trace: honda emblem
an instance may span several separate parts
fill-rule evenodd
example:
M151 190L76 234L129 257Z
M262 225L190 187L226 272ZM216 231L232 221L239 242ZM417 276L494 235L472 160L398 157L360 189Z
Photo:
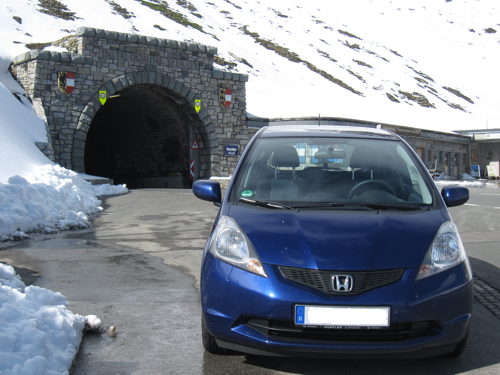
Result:
M348 275L339 275L335 274L337 275L332 275L332 282L333 290L336 292L351 292L353 288L353 280L352 276Z

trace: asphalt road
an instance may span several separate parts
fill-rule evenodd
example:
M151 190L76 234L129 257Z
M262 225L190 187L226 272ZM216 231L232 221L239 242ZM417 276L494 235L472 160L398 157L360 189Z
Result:
M470 200L464 205L451 208L450 211L454 221L457 225L463 242L472 264L475 273L497 289L500 290L500 279L499 275L500 263L500 188L470 188Z
M469 344L461 358L452 360L440 358L423 360L364 361L287 359L239 355L216 356L205 353L201 344L199 294L198 289L201 252L217 209L212 205L194 198L189 190L162 190L149 189L133 191L126 195L106 198L104 212L89 230L63 233L55 236L43 236L13 245L3 243L0 252L0 261L16 266L25 281L63 293L68 298L70 310L83 315L95 314L107 325L117 325L119 335L114 338L103 335L86 335L72 371L72 375L127 374L419 374L500 374L500 319L482 304L476 302ZM476 276L499 291L500 243L500 189L471 189L471 199L467 205L451 209L451 214L459 227Z

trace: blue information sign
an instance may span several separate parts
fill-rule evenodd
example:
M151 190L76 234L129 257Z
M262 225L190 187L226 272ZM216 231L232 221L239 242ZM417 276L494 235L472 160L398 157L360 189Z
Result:
M226 156L238 156L239 154L239 146L237 145L225 145L224 154Z
M472 165L471 168L471 173L473 177L480 178L480 166L478 165Z

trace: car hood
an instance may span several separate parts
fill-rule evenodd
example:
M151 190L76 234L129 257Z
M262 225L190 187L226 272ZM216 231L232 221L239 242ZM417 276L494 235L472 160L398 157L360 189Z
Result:
M448 217L442 209L411 211L368 211L336 210L301 210L271 209L240 204L233 204L228 210L228 215L235 219L252 243L263 263L317 269L344 270L360 270L419 267L439 227Z

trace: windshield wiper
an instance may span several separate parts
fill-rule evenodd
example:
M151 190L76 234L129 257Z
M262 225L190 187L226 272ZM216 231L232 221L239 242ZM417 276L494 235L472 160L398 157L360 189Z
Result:
M348 203L340 203L320 202L316 202L318 203L313 203L305 205L294 205L293 208L300 209L318 209L322 210L335 209L356 210L360 210L377 211L378 209L370 207L369 205L354 204Z
M257 200L245 198L240 198L239 201L242 202L250 204L268 208L281 209L292 209L292 207L279 202L269 201Z
M355 203L350 203L349 205L368 207L378 210L420 210L430 208L422 205L415 204L395 203L369 203L357 202Z
M395 203L390 203L348 202L343 203L337 202L319 202L315 204L301 205L294 205L293 208L300 209L334 209L357 210L368 210L372 211L387 210L419 210L429 208L425 206L413 204Z

